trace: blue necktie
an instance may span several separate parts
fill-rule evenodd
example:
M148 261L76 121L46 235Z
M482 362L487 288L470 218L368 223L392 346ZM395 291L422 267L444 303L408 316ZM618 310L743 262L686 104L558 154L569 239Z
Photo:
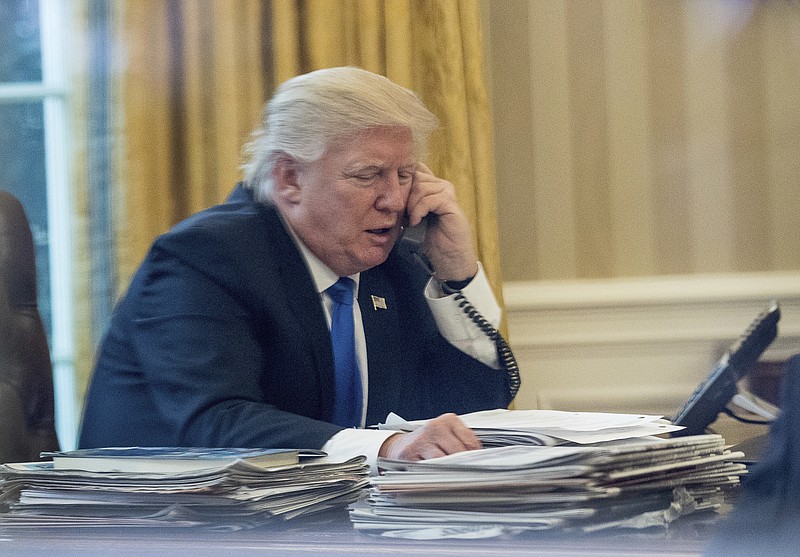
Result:
M333 302L332 311L331 331L335 368L335 402L332 423L345 427L359 427L361 421L362 395L361 380L356 357L354 331L353 306L354 300L354 281L347 277L340 277L338 281L326 290Z

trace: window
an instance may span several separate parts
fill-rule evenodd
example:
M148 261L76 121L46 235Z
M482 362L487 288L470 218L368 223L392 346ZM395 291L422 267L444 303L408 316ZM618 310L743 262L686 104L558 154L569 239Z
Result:
M0 5L0 187L18 197L25 208L31 224L36 250L40 309L49 340L53 364L56 401L56 424L62 448L73 448L76 436L76 415L74 368L74 338L72 320L72 285L71 204L67 107L69 94L64 39L70 15L70 3L62 0L4 0Z

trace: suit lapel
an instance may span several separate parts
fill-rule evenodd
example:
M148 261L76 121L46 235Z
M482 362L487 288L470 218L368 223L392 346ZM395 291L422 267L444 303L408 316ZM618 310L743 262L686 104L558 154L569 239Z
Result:
M359 286L359 301L364 329L368 356L368 386L369 396L367 414L367 426L384 420L388 412L397 409L400 398L403 365L400 349L401 341L397 298L394 290L379 267L362 273Z
M325 419L329 419L332 414L334 402L334 367L330 337L323 309L312 278L299 251L284 226L275 208L267 206L264 210L271 245L276 251L280 284L280 294L285 297L293 318L297 324L297 331L304 337L305 343L298 339L298 351L309 347L313 356L315 377L319 390L319 395L322 406L320 415Z

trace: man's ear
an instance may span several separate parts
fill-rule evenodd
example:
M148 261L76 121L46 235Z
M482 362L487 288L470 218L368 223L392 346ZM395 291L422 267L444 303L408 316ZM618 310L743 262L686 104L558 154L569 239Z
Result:
M284 153L277 153L272 169L273 183L273 198L287 204L295 204L300 201L301 193L301 187L299 183L299 163L295 159Z

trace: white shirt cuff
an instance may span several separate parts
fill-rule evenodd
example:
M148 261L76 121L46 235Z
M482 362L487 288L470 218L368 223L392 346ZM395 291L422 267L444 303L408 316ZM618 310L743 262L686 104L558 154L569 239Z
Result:
M328 454L330 459L337 461L343 461L359 455L366 455L372 476L378 473L377 465L377 459L380 448L386 439L399 432L390 430L358 429L345 429L336 434L327 441L321 449Z
M437 280L431 279L424 290L426 298L440 332L445 339L461 351L496 369L500 368L494 342L466 315L453 294L445 294ZM478 272L471 282L461 291L468 302L477 310L480 315L494 327L498 328L502 315L502 311L495 297L482 266L479 261Z

